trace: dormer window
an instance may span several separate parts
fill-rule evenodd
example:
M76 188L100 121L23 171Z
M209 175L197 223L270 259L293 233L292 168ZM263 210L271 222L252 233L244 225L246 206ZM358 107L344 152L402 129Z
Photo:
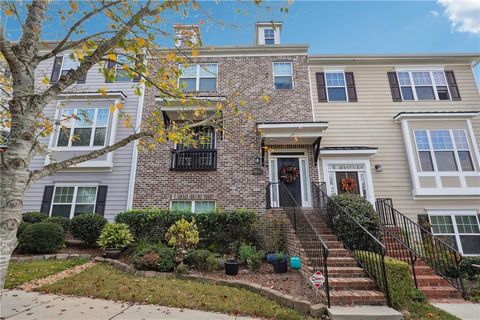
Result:
M264 36L265 44L268 45L274 45L275 43L275 34L274 29L264 29Z

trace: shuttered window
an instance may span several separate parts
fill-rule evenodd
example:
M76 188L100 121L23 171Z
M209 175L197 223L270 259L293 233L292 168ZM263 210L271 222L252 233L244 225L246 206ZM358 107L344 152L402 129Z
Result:
M358 101L353 72L333 71L329 71L315 74L317 86L318 101L321 102L346 102L344 101L354 102Z
M64 56L59 56L55 57L51 75L50 79L50 83L56 83L60 77L65 75L71 70L76 70L80 65L80 61L72 59L73 58L68 55ZM86 72L85 75L76 82L82 84L86 82Z
M97 186L55 186L50 216L60 216L68 218L84 213L93 213L95 209L97 190Z

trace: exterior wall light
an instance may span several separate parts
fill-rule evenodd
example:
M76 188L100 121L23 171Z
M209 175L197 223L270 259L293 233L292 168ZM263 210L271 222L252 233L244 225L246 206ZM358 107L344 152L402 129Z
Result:
M378 164L376 164L375 167L375 169L377 173L381 173L383 170L382 165Z

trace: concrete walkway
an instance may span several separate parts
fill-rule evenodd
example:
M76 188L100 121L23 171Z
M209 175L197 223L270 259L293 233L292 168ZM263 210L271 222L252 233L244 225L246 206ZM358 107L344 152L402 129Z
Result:
M433 303L434 306L447 312L463 320L480 320L480 304L470 303Z
M44 319L53 320L61 319L76 320L109 320L113 319L118 320L151 320L155 319L164 320L172 319L185 320L241 320L254 319L252 318L231 316L223 314L208 312L186 309L173 308L155 305L142 305L97 299L71 297L43 294L18 290L5 290L2 296L0 307L0 319L25 320L40 320Z

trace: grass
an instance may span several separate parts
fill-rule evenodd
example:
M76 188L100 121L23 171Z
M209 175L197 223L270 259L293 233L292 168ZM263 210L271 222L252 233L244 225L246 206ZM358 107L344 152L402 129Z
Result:
M462 320L444 311L439 309L432 305L427 302L422 303L416 302L412 302L406 309L410 312L410 316L403 318L406 320Z
M40 260L24 262L11 262L9 266L8 272L5 284L5 289L11 289L29 281L49 276L75 266L85 263L86 259L69 259L65 260Z
M289 320L294 319L305 319L302 315L291 309L283 307L274 301L249 290L202 283L196 281L175 279L138 277L124 273L115 268L108 265L99 263L77 275L63 279L56 283L36 289L48 293L73 295L127 301L139 303L156 304L180 308L196 309L209 311Z

